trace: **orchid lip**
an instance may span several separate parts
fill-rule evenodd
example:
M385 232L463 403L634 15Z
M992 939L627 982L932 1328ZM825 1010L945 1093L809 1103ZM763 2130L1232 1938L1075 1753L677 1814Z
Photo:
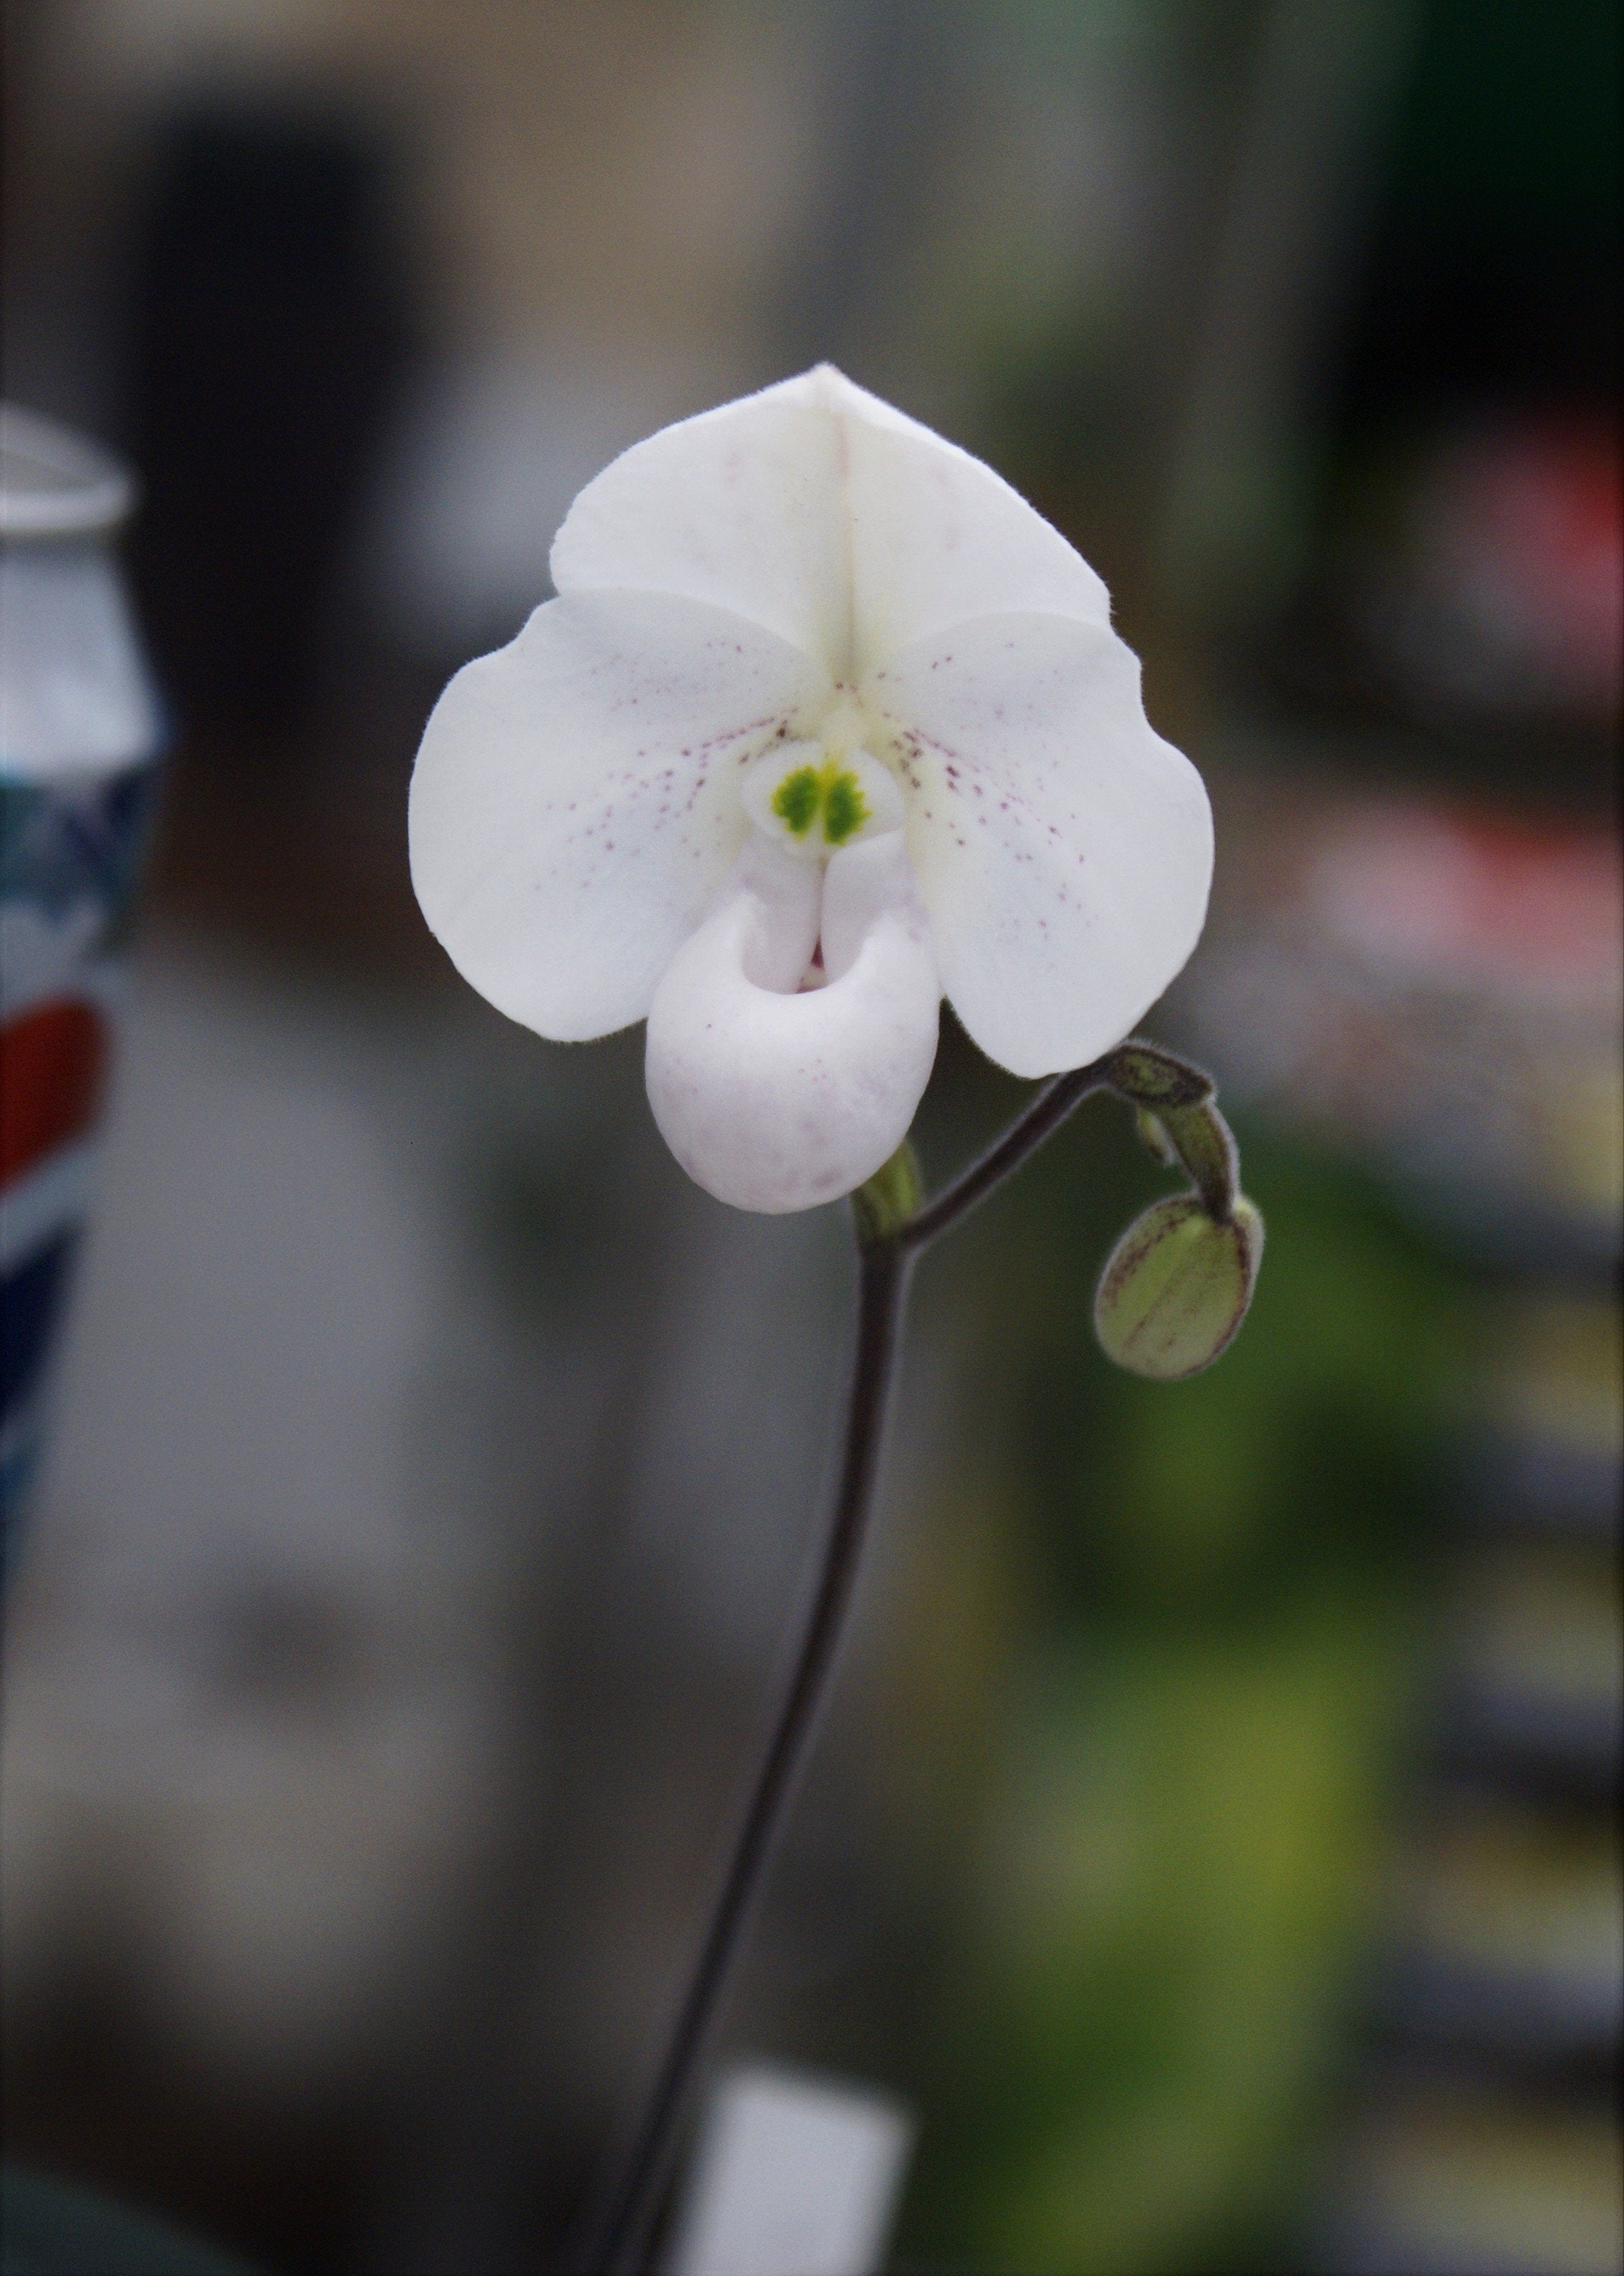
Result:
M649 1100L666 1142L696 1183L732 1205L768 1212L810 1207L853 1189L887 1160L907 1131L936 1056L939 995L930 933L899 831L838 848L817 867L753 831L712 913L679 951L656 991L647 1024L646 1067Z

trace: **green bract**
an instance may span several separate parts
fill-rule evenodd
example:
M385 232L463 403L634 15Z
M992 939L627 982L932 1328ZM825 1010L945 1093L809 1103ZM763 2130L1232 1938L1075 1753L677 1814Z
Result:
M905 1140L890 1159L852 1195L860 1240L866 1248L899 1234L917 1212L923 1196L923 1184L917 1157L910 1141Z

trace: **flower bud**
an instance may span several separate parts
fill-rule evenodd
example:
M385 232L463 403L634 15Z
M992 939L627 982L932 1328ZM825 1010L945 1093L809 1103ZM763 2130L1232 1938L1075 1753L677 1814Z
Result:
M1218 1357L1237 1332L1248 1306L1262 1252L1264 1232L1262 1218L1251 1202L1239 1195L1227 1218L1214 1218L1194 1193L1156 1202L1128 1227L1106 1263L1095 1299L1095 1325L1106 1355L1131 1372L1159 1380L1178 1380L1198 1373Z

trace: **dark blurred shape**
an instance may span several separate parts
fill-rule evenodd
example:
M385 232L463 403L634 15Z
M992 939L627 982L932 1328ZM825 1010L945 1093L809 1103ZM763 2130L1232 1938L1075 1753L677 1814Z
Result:
M1297 564L1282 611L1257 613L1273 698L1318 725L1396 738L1387 763L1549 803L1596 806L1610 798L1619 712L1623 573L1615 384L1620 341L1619 12L1605 0L1567 0L1533 10L1507 0L1433 0L1417 12L1415 52L1345 311L1322 343L1311 479L1302 484Z
M1430 418L1491 401L1526 407L1556 399L1611 407L1620 341L1618 271L1620 13L1610 0L1551 0L1534 9L1517 0L1430 0L1390 165L1379 222L1341 372L1342 422L1350 429L1397 415Z
M786 371L827 358L861 369L871 349L877 308L894 289L897 269L932 203L940 200L954 144L953 122L973 99L976 27L959 9L928 0L825 0L816 30L834 92L828 113L839 146L827 201L791 278L778 315L781 358Z
M147 483L148 501L136 534L135 568L145 619L184 725L255 744L287 737L302 725L319 667L323 607L369 471L372 440L402 360L406 338L386 247L383 160L360 125L256 108L186 110L162 129L134 267L130 358L130 448Z
M39 1376L66 1293L77 1245L77 1235L70 1233L40 1252L5 1281L4 1314L0 1316L0 1409L19 1405Z
M100 2276L247 2276L244 2264L88 2191L69 2189L32 2174L8 2171L4 2177L3 2218L0 2221L0 2269L5 2276L79 2276L94 2268Z
M214 1661L209 1672L218 1696L241 1713L257 1712L268 1717L322 1713L345 1703L365 1683L368 1637L365 1616L335 1593L268 1576L241 1585L222 1607L214 1638Z

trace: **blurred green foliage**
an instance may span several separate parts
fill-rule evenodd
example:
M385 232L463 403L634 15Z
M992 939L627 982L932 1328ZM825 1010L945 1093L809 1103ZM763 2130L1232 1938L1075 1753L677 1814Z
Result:
M1094 1275L1116 1229L1146 1195L1129 1130L1090 1107L976 1230L966 1291L1007 1421L995 1463L994 1524L1020 1527L1038 1615L1013 1632L1000 1729L981 1792L968 1892L919 1992L937 2022L919 2092L927 2120L898 2256L904 2262L1081 2276L1285 2266L1332 2103L1421 1654L1439 1522L1436 1446L1466 1354L1469 1291L1355 1172L1257 1131L1241 1131L1244 1175L1271 1227L1253 1314L1221 1362L1188 1385L1148 1385L1109 1368L1088 1331Z

